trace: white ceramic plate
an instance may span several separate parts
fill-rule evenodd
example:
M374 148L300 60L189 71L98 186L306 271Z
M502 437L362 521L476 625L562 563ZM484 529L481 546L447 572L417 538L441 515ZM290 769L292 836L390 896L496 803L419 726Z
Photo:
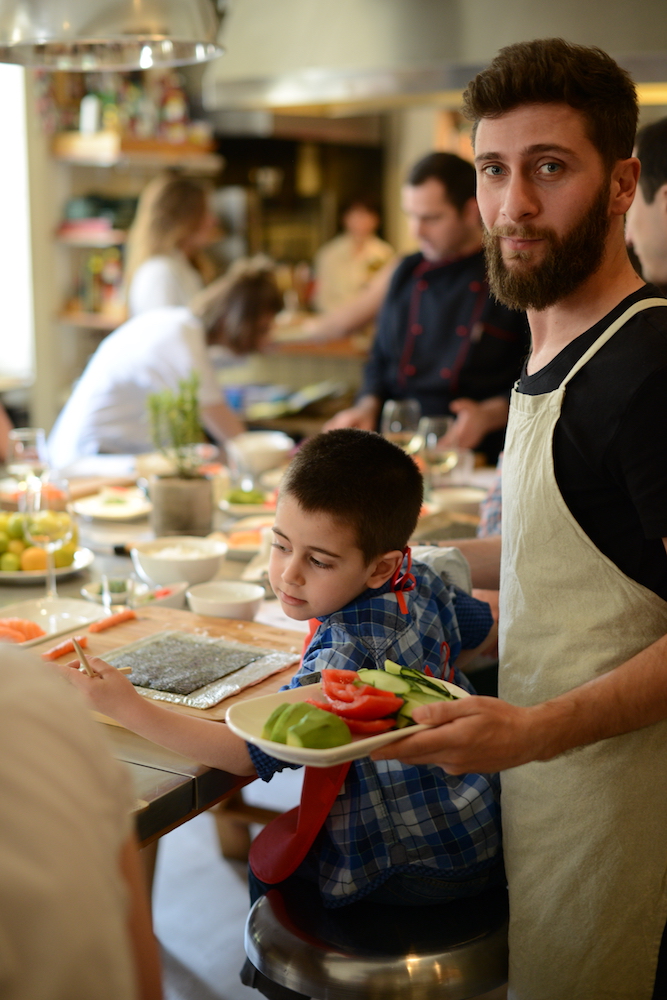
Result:
M46 581L46 572L41 570L32 571L0 571L0 584L6 583L17 584L34 585ZM58 579L72 575L89 567L94 562L94 554L89 548L81 548L76 551L73 563L66 567L56 568L55 574Z
M48 641L61 634L84 626L104 616L104 609L87 601L74 598L39 598L14 603L0 607L0 618L16 617L35 622L48 634L19 644L25 647Z
M142 491L134 488L109 488L93 496L85 497L73 503L73 508L76 513L84 517L100 520L115 521L129 521L145 517L152 510L152 506Z
M277 759L290 763L319 767L328 767L367 756L373 751L396 740L428 728L424 725L417 725L368 737L354 737L351 743L328 749L315 749L294 747L261 738L261 733L265 723L274 709L286 702L295 703L311 699L324 700L320 684L313 684L239 702L227 709L226 722L237 735ZM457 697L467 697L469 693L456 685L442 681L441 683Z

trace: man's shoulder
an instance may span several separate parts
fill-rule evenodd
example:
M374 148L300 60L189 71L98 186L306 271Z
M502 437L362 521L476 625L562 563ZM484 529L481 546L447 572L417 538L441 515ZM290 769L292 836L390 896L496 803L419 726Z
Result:
M413 274L419 266L424 262L424 258L420 251L403 257L399 262L392 276L390 287L390 291L406 282Z

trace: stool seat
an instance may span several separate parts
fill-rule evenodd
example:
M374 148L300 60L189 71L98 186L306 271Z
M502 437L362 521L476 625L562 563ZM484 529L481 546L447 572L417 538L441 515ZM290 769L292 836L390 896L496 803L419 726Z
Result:
M420 907L376 904L364 901L333 910L323 908L316 887L301 881L296 887L275 889L255 902L248 917L245 935L246 954L254 967L275 984L317 1000L468 1000L504 984L507 978L507 894L504 888L493 888L476 896L447 903Z

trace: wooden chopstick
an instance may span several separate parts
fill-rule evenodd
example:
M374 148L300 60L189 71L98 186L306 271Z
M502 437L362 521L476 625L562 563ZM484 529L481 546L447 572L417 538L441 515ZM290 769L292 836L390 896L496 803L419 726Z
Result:
M76 639L72 636L72 642L76 653L80 663L90 678L98 676L98 675L92 668L85 654ZM123 666L116 668L120 672L126 674L131 673L132 668L128 666Z
M75 638L72 636L72 642L76 653L80 663L89 677L93 677L97 676L96 672L92 669L81 647Z

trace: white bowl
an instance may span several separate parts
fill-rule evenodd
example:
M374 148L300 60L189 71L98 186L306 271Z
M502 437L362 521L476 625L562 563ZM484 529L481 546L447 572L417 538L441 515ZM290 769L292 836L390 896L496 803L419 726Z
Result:
M140 577L148 583L165 585L182 581L193 584L210 580L217 572L227 549L226 543L220 541L196 536L167 536L146 542L138 543L131 549L131 557L136 570Z
M185 607L185 593L190 584L186 581L179 581L164 586L169 586L170 593L160 597L153 595L156 588L144 583L136 583L134 590L135 606L156 605L181 609ZM81 588L81 594L89 600L102 604L101 582L92 582ZM112 604L124 605L127 601L126 592L112 594Z
M284 463L288 458L290 453L294 446L294 441L287 435L279 431L251 431L240 434L233 438L228 440L225 445L232 468L257 476Z
M253 620L258 611L265 594L264 588L256 584L233 581L213 581L190 587L186 594L188 605L193 612L204 615L245 620Z

